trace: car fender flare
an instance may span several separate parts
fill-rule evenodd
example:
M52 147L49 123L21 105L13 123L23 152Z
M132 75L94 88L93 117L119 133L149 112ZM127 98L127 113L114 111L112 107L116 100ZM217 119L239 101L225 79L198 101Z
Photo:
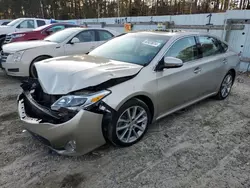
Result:
M119 104L116 106L114 110L118 111L122 105L126 103L128 101L134 98L138 98L137 99L142 101L147 104L150 109L150 110L152 114L152 121L156 120L155 119L155 115L157 114L157 105L152 101L154 101L154 97L148 93L146 92L136 92L132 94L121 100ZM148 101L146 100L143 99L148 99Z

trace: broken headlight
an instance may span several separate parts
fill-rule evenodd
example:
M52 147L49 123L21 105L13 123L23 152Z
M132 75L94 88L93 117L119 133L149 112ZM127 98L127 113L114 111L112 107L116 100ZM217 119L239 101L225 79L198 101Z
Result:
M80 93L76 95L69 95L61 97L61 98L54 103L51 107L52 110L56 110L57 111L61 108L66 108L72 110L79 110L82 108L84 108L94 104L98 102L110 94L112 92L105 90L103 90L103 91L95 93L89 94L82 94Z

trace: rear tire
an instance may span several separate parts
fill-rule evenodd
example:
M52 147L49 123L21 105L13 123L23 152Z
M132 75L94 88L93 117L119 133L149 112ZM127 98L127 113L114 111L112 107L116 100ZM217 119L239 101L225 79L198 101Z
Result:
M108 126L107 135L108 140L113 144L117 146L127 147L132 145L140 141L143 137L147 131L147 130L152 118L152 116L148 107L144 102L138 99L132 99L128 101L123 105L121 107L117 112L115 116Z
M31 66L30 64L29 74L31 78L38 78L37 72L35 68L35 65L33 65L37 62L50 58L51 57L45 56L42 56L38 57L32 61Z
M226 99L229 95L231 91L233 85L234 79L234 74L230 71L229 71L224 78L221 84L220 89L216 96L214 97L218 100L222 100Z

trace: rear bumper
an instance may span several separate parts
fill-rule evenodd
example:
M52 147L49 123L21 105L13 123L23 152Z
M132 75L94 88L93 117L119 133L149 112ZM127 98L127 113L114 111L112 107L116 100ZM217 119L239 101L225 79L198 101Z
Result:
M51 149L59 154L64 155L72 156L85 154L101 146L106 142L103 135L102 130L102 123L103 115L90 112L89 111L81 110L70 120L64 123L56 124L43 122L42 119L38 118L29 117L27 114L25 109L27 108L25 100L29 100L22 93L18 98L18 111L20 119L25 123L24 128L30 132L34 136L43 143ZM72 148L68 148L67 144L72 141L74 141L76 146L73 151ZM33 105L32 108L34 108L38 111L42 109L37 109L38 107Z

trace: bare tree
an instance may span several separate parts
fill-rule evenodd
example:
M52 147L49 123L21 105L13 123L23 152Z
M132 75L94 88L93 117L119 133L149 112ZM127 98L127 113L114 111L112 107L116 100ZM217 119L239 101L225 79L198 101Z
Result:
M134 16L169 15L180 14L195 13L208 13L211 11L215 12L226 11L229 7L234 8L240 8L244 9L246 8L250 9L250 0L242 0L238 3L229 4L229 0L0 0L0 18L15 18L23 16L32 16L49 18L62 19L84 18L109 17L116 17L118 14L118 1L119 3L119 10L121 16ZM214 8L212 11L210 8L210 2L215 2Z

